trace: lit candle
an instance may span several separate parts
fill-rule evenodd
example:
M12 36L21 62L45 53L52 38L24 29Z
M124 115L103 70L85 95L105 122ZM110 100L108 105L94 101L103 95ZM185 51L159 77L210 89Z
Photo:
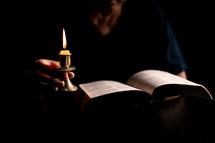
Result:
M65 30L63 27L63 49L65 49L60 51L59 55L71 55L71 54L69 50L65 50L66 49L67 45L67 42Z
M71 55L70 51L68 50L61 50L59 54L60 55Z
M64 28L63 29L63 50L60 51L59 56L60 67L56 68L60 71L65 73L67 78L64 82L65 84L65 86L60 89L63 91L72 91L72 92L77 90L77 86L73 85L69 78L68 79L69 75L68 77L68 72L71 71L75 70L75 67L71 67L70 64L71 66L71 54L69 50L66 50L67 44L66 36Z

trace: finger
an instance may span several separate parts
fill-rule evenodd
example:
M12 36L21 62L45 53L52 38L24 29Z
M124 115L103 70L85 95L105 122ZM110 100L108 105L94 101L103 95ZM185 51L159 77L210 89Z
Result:
M54 92L58 91L59 88L56 86L50 86L48 83L44 82L40 82L40 86L41 84L44 88L45 86L46 91L47 89L49 90L56 91ZM44 89L43 87L42 89Z
M68 72L68 75L70 79L74 78L75 76L76 75L72 72Z
M60 80L64 81L68 79L69 78L73 78L74 75L72 73L66 72L59 72L58 78L59 76Z
M52 87L53 91L57 92L59 88L57 87L53 87L53 89Z
M60 67L60 63L56 61L45 59L38 59L40 60L36 60L35 63L35 70L37 70L41 71L41 72L56 78L59 78L61 80L65 80L67 79L67 75L63 72L59 72L55 69L58 67Z
M54 70L55 68L60 66L60 63L57 61L50 60L46 59L38 59L40 60L36 60L35 63L37 65L41 67L45 67L45 68L50 70Z
M60 86L61 87L65 86L65 85L64 81L63 81L58 78L53 77L49 75L37 70L36 72L35 70L36 75L38 76L38 80L41 82L44 82L54 87L56 86Z
M45 59L38 59L40 60L36 60L35 63L35 70L38 70L42 72L50 75L55 76L57 75L57 71L55 69L60 66L60 63L56 61Z

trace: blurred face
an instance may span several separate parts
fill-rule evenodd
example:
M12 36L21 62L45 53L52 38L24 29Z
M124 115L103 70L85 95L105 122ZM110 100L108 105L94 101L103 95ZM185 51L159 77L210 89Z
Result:
M122 4L127 0L91 0L93 3L103 5L110 5L110 6Z

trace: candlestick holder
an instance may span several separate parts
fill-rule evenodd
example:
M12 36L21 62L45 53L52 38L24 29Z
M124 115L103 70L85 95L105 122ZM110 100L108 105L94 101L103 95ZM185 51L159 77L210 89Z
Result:
M61 72L65 72L67 77L67 79L65 81L65 86L59 90L64 91L69 91L73 92L77 90L77 86L74 85L70 80L68 74L69 71L72 71L76 69L75 67L71 67L70 64L71 66L71 54L69 54L63 55L59 54L60 58L59 57L60 65L62 66L58 67L57 66L57 70Z

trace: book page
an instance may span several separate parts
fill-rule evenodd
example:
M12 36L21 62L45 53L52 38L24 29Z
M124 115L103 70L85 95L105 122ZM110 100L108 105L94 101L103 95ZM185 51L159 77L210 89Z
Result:
M104 80L102 81L98 81L87 83L81 84L79 85L86 94L87 92L87 95L91 98L97 97L103 95L112 93L116 92L127 91L137 90L136 91L140 90L135 88L119 82L115 81Z
M158 70L143 70L145 71L141 71L133 75L127 80L127 84L134 87L142 90L150 94L151 96L153 93L154 89L158 87L159 86L169 84L180 84L187 85L200 86L199 84L195 83L177 76L167 72Z

